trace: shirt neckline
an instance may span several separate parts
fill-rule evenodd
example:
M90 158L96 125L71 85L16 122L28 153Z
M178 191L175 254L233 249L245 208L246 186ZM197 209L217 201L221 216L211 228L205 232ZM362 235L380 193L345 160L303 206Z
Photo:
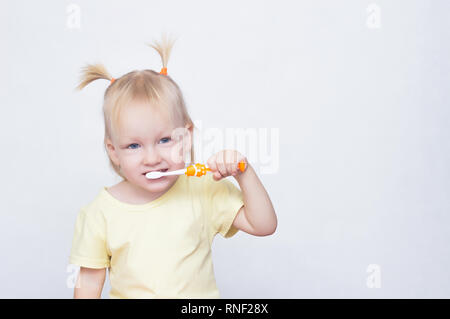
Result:
M110 202L114 204L115 206L119 206L126 209L137 211L145 210L149 208L155 207L161 204L167 200L170 196L179 186L184 178L181 174L177 179L175 183L163 194L159 197L147 203L141 204L133 204L124 202L118 199L111 194L107 190L108 186L103 186L101 190L101 194Z

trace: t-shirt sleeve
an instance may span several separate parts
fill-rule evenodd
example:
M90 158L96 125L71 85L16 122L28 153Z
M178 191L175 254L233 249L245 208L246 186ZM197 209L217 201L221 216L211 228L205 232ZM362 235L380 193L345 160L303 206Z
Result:
M106 240L106 225L104 217L102 213L98 211L87 209L84 206L80 211L77 216L69 261L69 263L89 268L108 268L110 265L110 258L107 251Z
M211 233L213 238L218 232L225 238L229 238L236 234L240 230L232 225L232 224L239 210L244 204L242 191L230 181L224 178L218 181L213 180L212 175L208 174L204 176L208 179L206 185L210 203L210 208L208 213Z

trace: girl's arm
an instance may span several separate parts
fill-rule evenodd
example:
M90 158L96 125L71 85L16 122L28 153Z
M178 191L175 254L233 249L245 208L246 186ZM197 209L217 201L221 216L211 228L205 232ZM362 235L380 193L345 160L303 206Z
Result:
M213 178L217 181L228 176L234 176L238 183L243 194L244 205L237 214L233 222L233 226L250 234L258 236L265 236L273 234L277 227L277 219L275 211L269 196L253 168L248 162L247 158L235 150L222 150L208 159L207 163L213 174ZM239 162L243 162L247 165L245 171L241 172L238 167Z
M264 236L273 234L277 227L277 217L271 201L264 187L253 168L250 164L247 163L247 168L243 173L234 175L242 191L244 199L244 207L241 208L233 223L235 227L257 236Z
M74 299L100 299L106 275L106 268L98 269L88 268L84 267L80 267L80 271L78 276L76 285L74 289Z

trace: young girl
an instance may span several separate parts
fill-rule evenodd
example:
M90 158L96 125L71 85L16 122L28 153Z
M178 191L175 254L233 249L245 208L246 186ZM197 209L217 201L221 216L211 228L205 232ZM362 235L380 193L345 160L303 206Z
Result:
M194 125L187 111L180 88L167 73L167 62L174 42L163 38L162 43L156 42L151 45L161 56L163 67L160 73L150 70L133 71L118 78L112 78L101 64L85 66L79 90L96 79L107 79L110 83L104 95L103 109L105 129L104 144L113 169L124 180L113 186L101 188L95 199L81 208L77 216L69 263L81 266L74 293L74 298L100 298L108 267L111 286L110 298L220 298L214 275L211 251L211 244L217 232L227 239L240 230L259 237L273 234L277 225L277 217L269 197L254 170L243 155L234 150L223 150L211 156L206 163L212 171L201 177L182 175L167 176L157 179L149 179L144 175L151 171L171 171L185 168L186 164L195 163L192 142ZM233 176L237 181L241 190L228 180L226 176ZM240 161L246 163L244 172L237 168Z

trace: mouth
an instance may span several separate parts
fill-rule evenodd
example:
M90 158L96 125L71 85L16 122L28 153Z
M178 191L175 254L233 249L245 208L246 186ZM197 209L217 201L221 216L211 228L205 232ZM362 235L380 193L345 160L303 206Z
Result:
M155 171L160 172L164 172L168 171L168 168L164 168L166 169L155 170L147 171L144 173L143 172L144 177L147 173Z

